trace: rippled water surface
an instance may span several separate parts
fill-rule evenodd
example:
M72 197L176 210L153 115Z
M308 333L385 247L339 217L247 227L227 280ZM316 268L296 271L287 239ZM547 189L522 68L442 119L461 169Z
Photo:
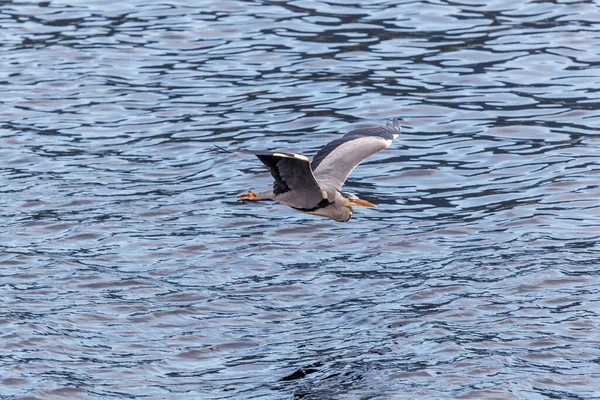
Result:
M1 398L260 399L386 399L477 398L502 399L600 399L600 5L591 1L436 0L424 1L68 1L0 1L0 200ZM345 188L378 205L377 209L356 209L353 220L344 224L299 213L280 205L237 202L236 195L269 185L272 179L256 158L215 151L214 143L232 149L279 150L313 155L322 145L357 126L383 123L401 117L404 134L389 148L370 159L354 172Z

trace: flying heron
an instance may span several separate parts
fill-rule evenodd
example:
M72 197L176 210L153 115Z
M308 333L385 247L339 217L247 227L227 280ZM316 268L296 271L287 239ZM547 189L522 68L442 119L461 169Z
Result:
M306 157L302 155L277 152L253 152L269 170L274 179L273 188L256 193L250 190L237 198L246 201L256 201L269 200L289 206L301 212L330 218L340 222L347 222L353 215L352 207L360 206L375 207L375 205L352 194L342 191L342 186L353 169L371 155L390 146L393 140L401 134L401 126L396 118L382 126L356 129L325 145L313 158L312 162Z

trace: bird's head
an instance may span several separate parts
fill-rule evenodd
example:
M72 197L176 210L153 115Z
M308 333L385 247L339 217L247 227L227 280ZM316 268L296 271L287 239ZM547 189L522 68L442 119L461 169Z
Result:
M341 193L344 198L345 202L344 201L344 206L350 208L360 206L371 207L375 207L377 206L367 201L360 199L355 195L347 192L341 192Z
M338 221L342 222L346 222L350 220L353 215L353 211L352 207L362 206L371 207L377 207L371 203L364 200L359 199L357 196L347 192L338 192L338 196L342 196L341 207L336 208L336 215L332 218Z

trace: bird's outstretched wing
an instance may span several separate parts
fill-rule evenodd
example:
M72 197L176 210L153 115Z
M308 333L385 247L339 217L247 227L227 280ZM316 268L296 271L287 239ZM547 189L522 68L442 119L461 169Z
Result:
M314 157L311 164L314 175L319 183L329 184L340 191L350 172L365 159L377 152L390 146L393 140L401 134L401 128L397 119L394 119L383 126L356 129L348 133L341 138L333 141L324 146Z
M260 152L255 154L269 170L275 181L273 185L273 199L277 202L292 207L303 210L308 210L316 208L324 199L323 193L312 172L309 160L307 157L300 155L276 152Z

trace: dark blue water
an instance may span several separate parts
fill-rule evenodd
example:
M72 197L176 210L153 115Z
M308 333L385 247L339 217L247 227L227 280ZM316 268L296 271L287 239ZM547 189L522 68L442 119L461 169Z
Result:
M591 1L198 1L65 1L0 3L0 324L0 399L420 399L443 398L529 399L600 399L600 6ZM232 149L293 151L311 156L325 143L358 126L401 118L404 134L389 148L366 162L353 173L345 188L379 207L358 210L346 225L299 213L281 205L239 203L235 196L270 185L271 177L256 158L215 152L214 143Z

